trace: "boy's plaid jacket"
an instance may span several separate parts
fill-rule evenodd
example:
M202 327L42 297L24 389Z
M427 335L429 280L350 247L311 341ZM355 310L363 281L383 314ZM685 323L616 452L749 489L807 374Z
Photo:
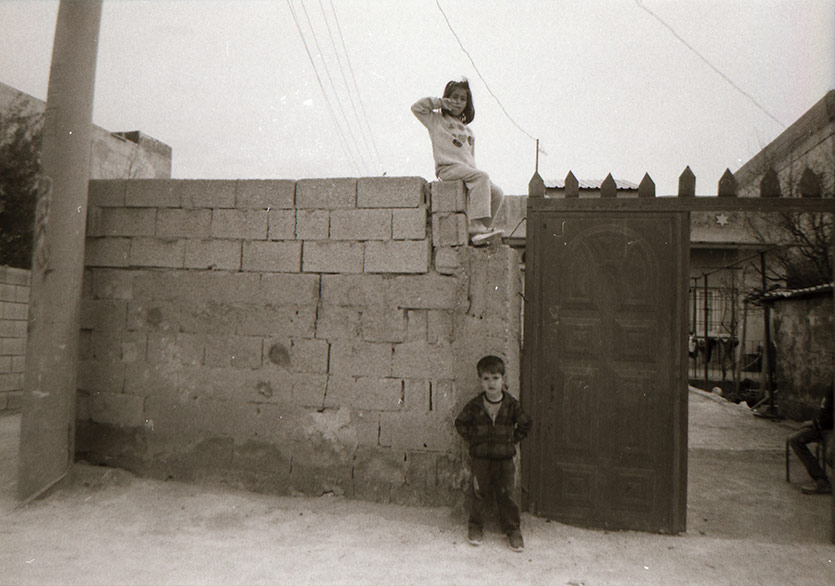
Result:
M512 459L516 453L516 444L527 436L532 425L532 419L523 411L520 402L504 390L503 399L494 423L484 406L485 396L483 392L467 403L455 420L456 431L469 443L470 454L473 458L496 459Z

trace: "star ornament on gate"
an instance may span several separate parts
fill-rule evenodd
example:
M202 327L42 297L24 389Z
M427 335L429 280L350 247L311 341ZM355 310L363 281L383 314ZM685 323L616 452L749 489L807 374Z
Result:
M722 213L716 216L716 223L720 225L721 226L726 226L729 220L729 216L724 213Z

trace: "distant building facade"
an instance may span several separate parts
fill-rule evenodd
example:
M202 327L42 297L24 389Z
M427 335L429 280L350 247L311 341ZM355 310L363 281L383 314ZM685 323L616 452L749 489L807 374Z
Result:
M139 131L119 132L110 132L98 126L94 126L91 154L91 179L162 179L171 177L172 161L172 150L170 146ZM44 112L46 106L45 102L0 82L0 110L7 111L14 103L22 103L27 110L36 113Z

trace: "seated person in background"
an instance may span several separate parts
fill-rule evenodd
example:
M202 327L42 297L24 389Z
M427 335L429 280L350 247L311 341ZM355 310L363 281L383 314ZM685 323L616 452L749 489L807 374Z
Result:
M817 459L810 451L807 446L808 443L824 441L824 432L833 429L833 387L831 384L814 419L804 423L803 427L789 437L789 442L792 448L799 458L814 481L814 483L802 487L802 493L807 494L828 494L832 493L832 487Z

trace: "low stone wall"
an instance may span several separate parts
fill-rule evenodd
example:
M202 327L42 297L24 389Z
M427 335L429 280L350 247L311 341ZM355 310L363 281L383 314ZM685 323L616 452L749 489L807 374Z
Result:
M19 410L21 407L28 311L30 271L6 266L0 266L0 412Z
M833 313L832 292L828 291L814 295L773 300L772 318L777 355L776 364L776 375L780 398L781 413L792 419L801 420L811 419L815 414L826 391L835 376L835 338L833 334L835 317Z
M91 182L81 333L77 451L81 457L158 477L217 480L251 489L286 494L340 494L368 500L450 505L462 497L464 447L452 428L456 411L479 389L474 363L488 352L506 357L511 392L518 393L520 282L517 253L506 246L477 249L467 246L465 192L461 183L427 183L419 177L279 181L232 181L152 180Z

